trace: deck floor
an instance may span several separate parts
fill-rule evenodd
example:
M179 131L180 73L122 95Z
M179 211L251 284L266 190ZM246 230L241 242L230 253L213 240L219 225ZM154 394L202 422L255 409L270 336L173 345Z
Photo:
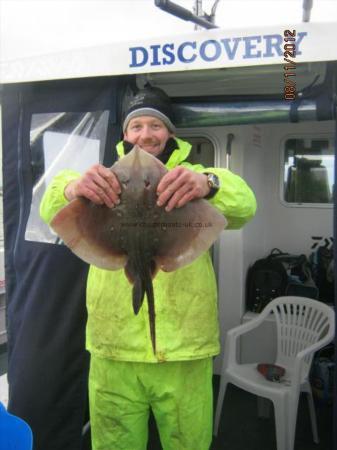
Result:
M233 386L229 385L223 406L219 432L218 436L214 439L210 450L276 450L275 430L273 412L269 418L257 418L257 402L256 397ZM294 450L332 450L332 438L332 405L316 404L316 408L320 444L313 443L309 416L306 399L302 395L300 401ZM0 346L0 400L6 398L4 375L7 370L7 360L4 346ZM148 450L162 450L153 417L151 417ZM90 441L90 433L88 433L83 446L83 450L91 450ZM214 376L214 394L216 399L219 385L219 376Z

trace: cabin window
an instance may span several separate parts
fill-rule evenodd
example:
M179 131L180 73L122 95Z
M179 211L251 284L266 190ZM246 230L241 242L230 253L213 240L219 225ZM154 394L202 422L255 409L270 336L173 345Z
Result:
M192 149L188 158L187 161L193 164L201 164L205 167L214 167L214 146L212 142L208 139L204 137L197 136L183 136L182 139L187 141L192 145Z
M57 238L46 224L41 219L39 213L39 206L43 195L52 178L63 169L70 169L82 173L92 165L103 161L108 124L109 111L97 111L93 112L73 113L66 112L33 114L31 119L30 136L30 152L32 181L33 187L31 208L25 236L26 240L43 242L56 243Z
M290 138L285 141L283 150L284 154L283 181L283 197L284 201L290 204L328 204L333 203L334 175L334 153L333 140L329 138Z

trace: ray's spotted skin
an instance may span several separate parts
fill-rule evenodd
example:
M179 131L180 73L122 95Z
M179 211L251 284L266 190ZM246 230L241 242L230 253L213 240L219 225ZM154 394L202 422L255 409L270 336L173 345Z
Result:
M156 352L155 323L155 307L152 281L158 270L173 271L190 263L209 248L226 225L226 221L222 215L206 201L201 199L190 201L182 207L167 211L163 206L159 206L157 188L167 169L159 160L136 145L133 150L108 169L117 177L121 191L119 204L112 208L104 204L98 204L82 197L74 199L55 216L51 223L51 227L75 254L88 263L107 270L117 270L123 268L128 279L133 285L132 298L134 313L138 314L146 294L148 304L151 340L154 353Z

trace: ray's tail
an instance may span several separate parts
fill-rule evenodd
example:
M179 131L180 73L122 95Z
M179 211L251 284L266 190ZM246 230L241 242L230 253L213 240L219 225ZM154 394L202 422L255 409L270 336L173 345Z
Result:
M148 275L148 279L146 280L145 287L147 297L148 305L149 322L150 328L150 333L153 351L155 355L156 351L156 340L155 319L155 312L154 297L152 279L150 272Z
M133 280L134 288L133 286L132 296L134 313L137 315L143 303L145 294L146 293L148 305L149 322L150 330L151 341L154 354L156 353L156 342L155 319L155 313L154 296L152 280L152 274L151 267L147 269L143 270L141 274L138 273L133 275Z

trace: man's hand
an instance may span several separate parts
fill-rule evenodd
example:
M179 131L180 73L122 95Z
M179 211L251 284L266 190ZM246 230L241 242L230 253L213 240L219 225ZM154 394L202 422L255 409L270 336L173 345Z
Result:
M90 168L77 180L70 182L66 187L64 193L65 197L70 201L81 196L87 198L96 204L104 204L110 208L120 203L119 196L121 190L119 182L117 178L111 170L99 164L96 164Z
M175 207L180 207L192 200L198 198L202 198L207 195L210 191L207 180L207 175L201 173L197 173L183 167L176 167L165 175L161 180L157 188L157 192L159 196L157 202L158 206L166 205L166 211L170 211Z

